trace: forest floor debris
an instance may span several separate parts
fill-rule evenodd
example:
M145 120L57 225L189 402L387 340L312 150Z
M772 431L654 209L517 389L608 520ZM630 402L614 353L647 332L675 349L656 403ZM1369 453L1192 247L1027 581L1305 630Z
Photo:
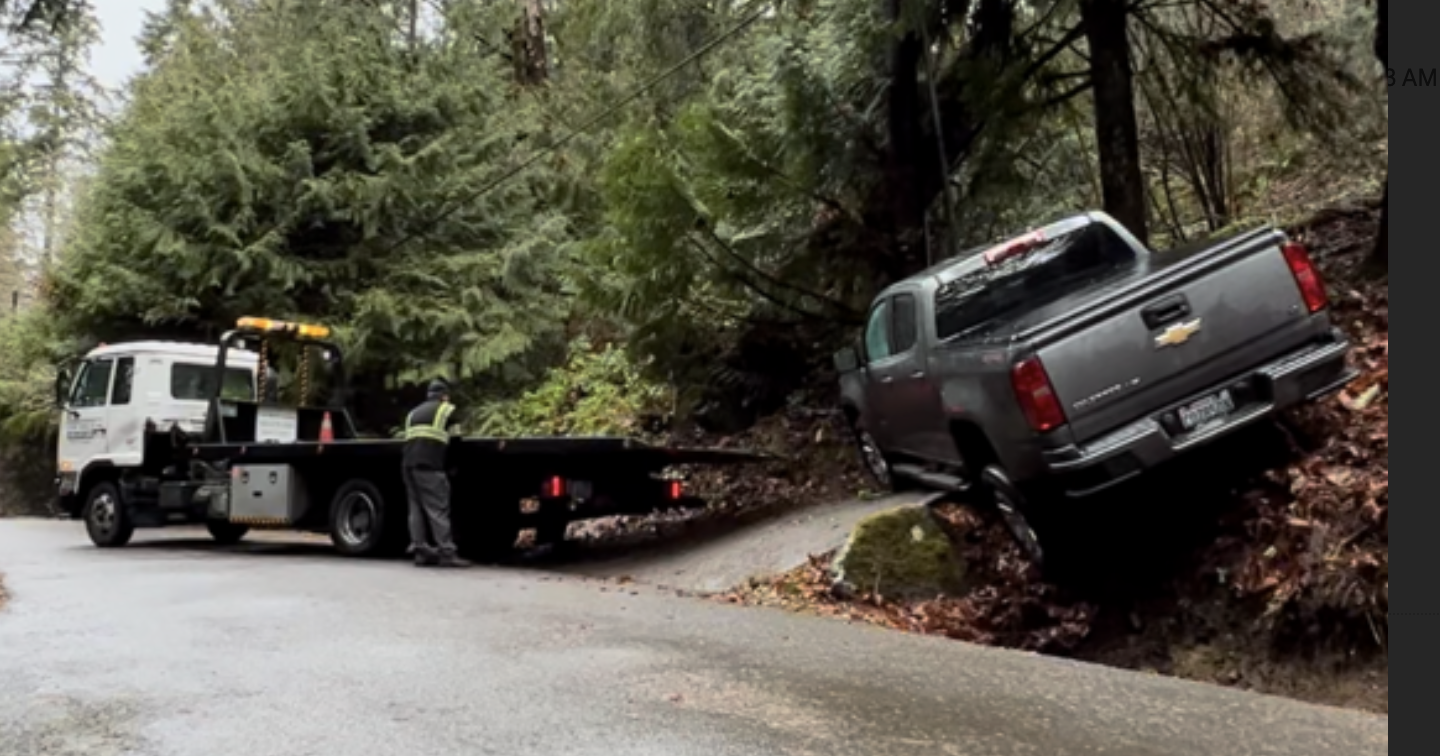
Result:
M1194 540L1156 548L1174 550L1158 583L1075 590L1039 581L995 517L954 504L939 509L967 558L976 588L963 597L901 602L879 595L837 596L832 589L831 554L812 556L809 564L769 580L755 581L717 598L732 603L780 607L980 643L1030 650L1379 712L1388 712L1388 281L1363 280L1359 272L1375 236L1379 208L1369 203L1325 210L1289 231L1308 245L1329 280L1335 318L1356 343L1352 358L1362 376L1336 397L1293 413L1288 463L1245 478L1195 514ZM755 499L790 501L800 496L837 495L861 485L847 443L814 444L817 470L800 463L789 475L735 476L721 494L724 508L742 509ZM791 415L780 421L797 443L805 434ZM831 432L831 421L811 418L817 442ZM832 467L828 455L843 448L843 471ZM1148 526L1136 524L1137 539L1151 535Z

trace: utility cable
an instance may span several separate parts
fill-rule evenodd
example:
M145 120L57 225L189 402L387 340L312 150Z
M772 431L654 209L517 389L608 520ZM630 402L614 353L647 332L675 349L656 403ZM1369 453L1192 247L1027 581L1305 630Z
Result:
M448 218L458 210L498 187L530 167L540 160L558 150L606 118L618 112L665 80L745 30L770 12L767 6L747 17L726 31L716 36L672 66L649 80L614 104L587 120L555 142L481 187L454 205L435 216L424 227L429 228ZM407 234L385 251L387 255L415 238L425 235L421 230Z

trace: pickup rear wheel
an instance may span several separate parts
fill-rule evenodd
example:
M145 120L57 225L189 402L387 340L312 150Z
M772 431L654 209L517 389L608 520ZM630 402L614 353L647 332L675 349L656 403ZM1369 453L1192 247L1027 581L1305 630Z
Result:
M981 479L1010 534L1026 557L1037 567L1047 569L1046 552L1040 536L1029 518L1034 512L1031 504L1017 486L1013 484L1001 468L993 465L982 470Z

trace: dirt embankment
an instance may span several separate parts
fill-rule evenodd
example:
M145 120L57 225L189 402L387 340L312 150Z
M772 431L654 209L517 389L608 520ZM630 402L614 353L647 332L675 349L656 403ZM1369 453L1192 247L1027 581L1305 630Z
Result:
M829 553L782 577L737 589L720 600L778 606L981 643L1020 648L1378 712L1388 712L1388 282L1363 280L1357 273L1377 229L1378 208L1369 205L1325 211L1290 232L1306 242L1328 278L1335 319L1356 342L1353 359L1363 375L1341 395L1293 414L1289 436L1254 434L1183 470L1136 487L1096 512L1094 573L1063 587L1043 582L1030 570L999 523L986 512L956 505L941 510L980 587L961 597L906 602L875 595L841 599L830 593ZM795 414L769 420L731 444L780 444L801 463L755 476L718 474L706 483L729 510L744 510L758 500L770 507L817 496L848 497L864 485L848 442L827 416Z

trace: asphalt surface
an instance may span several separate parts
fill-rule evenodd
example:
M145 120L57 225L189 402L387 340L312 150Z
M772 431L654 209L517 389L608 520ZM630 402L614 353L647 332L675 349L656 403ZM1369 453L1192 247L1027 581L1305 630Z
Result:
M26 756L142 754L162 756L326 756L343 754L687 756L822 754L988 756L1092 754L1190 756L1362 756L1388 753L1388 719L1186 682L766 610L749 609L531 570L480 568L462 572L420 571L403 563L345 560L314 544L263 544L238 553L193 540L143 538L124 550L102 551L90 547L78 523L0 520L0 563L12 601L0 614L0 754Z

